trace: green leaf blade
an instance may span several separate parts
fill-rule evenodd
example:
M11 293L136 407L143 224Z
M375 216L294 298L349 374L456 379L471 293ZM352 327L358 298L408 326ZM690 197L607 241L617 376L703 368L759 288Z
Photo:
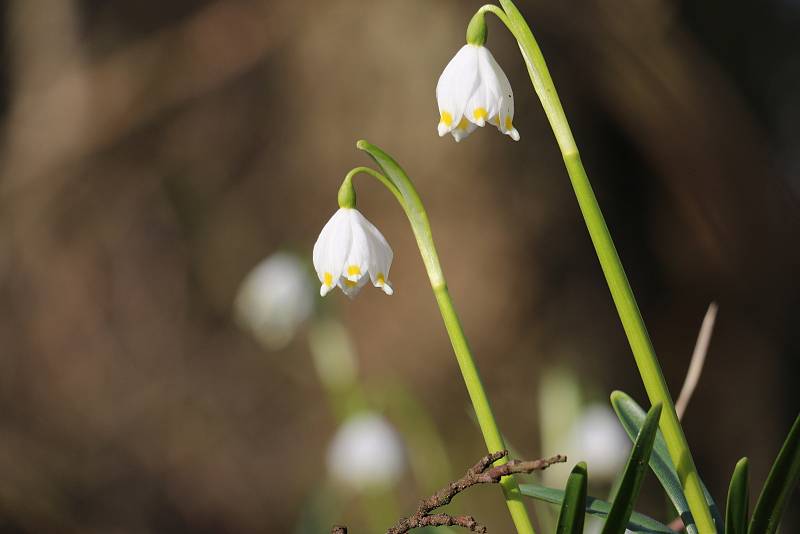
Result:
M697 527L692 516L675 467L669 454L666 443L660 429L656 434L654 445L649 464L681 518L688 534L699 534ZM614 391L611 395L611 404L628 435L633 440L644 422L646 414L636 401L622 391ZM703 484L705 496L711 510L717 531L723 533L723 523L719 509Z
M588 477L586 464L580 461L573 469L568 479L560 512L556 530L556 534L582 534L585 516L585 505L587 494Z
M676 534L672 530L658 521L638 512L633 512L626 528L636 533L659 534ZM531 484L520 484L520 490L522 494L540 501L556 505L562 505L566 491L558 489ZM603 518L607 516L611 508L611 503L588 495L584 511L588 514Z
M771 469L757 502L748 530L749 534L772 534L776 531L782 515L785 504L797 484L800 477L800 415L798 415Z
M602 534L623 534L633 510L634 504L638 496L649 462L655 440L662 408L661 403L652 406L646 417L632 449L620 484L602 531Z
M748 481L748 458L742 458L736 465L730 482L726 505L725 534L746 534L747 530L747 521L749 500Z

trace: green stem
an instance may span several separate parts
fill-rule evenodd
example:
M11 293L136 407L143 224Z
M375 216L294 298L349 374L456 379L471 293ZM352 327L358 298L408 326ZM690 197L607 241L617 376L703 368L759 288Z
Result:
M400 166L387 154L377 147L363 140L357 143L357 147L367 152L383 170L385 175L365 167L356 168L346 176L345 181L351 180L356 173L365 172L381 181L397 198L410 222L438 305L482 433L489 452L504 450L505 444L495 419L467 340L451 299L434 244L428 218L421 200L411 181ZM519 534L535 534L516 480L513 476L503 477L500 483L514 524ZM507 461L503 459L495 463L501 464Z
M559 146L583 216L651 403L661 403L664 408L660 423L671 457L676 466L691 511L701 534L714 533L715 529L698 474L657 358L629 283L582 163L564 111L540 49L528 25L511 0L499 0L506 16L499 16L517 40L535 90L540 99ZM484 9L497 14L496 9Z

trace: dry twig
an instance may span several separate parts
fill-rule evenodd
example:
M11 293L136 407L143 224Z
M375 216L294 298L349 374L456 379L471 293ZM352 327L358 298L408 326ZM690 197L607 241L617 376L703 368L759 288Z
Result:
M518 473L527 473L548 468L551 464L566 462L566 456L559 455L546 459L527 461L512 460L502 465L492 466L494 462L507 456L508 452L504 450L492 453L483 457L459 479L450 483L426 499L420 501L415 513L398 521L394 526L387 530L387 534L403 534L413 529L428 526L457 526L465 528L472 532L481 533L487 533L486 527L476 521L473 517L468 515L454 516L442 513L432 513L437 509L450 503L455 496L472 486L479 484L499 483L502 477ZM347 534L346 527L334 526L330 534Z
M684 383L675 406L679 420L682 420L689 402L700 379L714 326L718 307L716 303L712 302L709 306L701 326Z

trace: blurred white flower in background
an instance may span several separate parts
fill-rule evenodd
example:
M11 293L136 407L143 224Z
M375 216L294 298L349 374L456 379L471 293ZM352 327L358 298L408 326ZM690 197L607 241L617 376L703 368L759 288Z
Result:
M401 438L392 425L382 416L374 412L361 412L347 419L337 431L329 447L327 457L328 470L332 478L338 482L360 491L369 488L390 486L400 478L405 467L405 456Z
M632 443L612 409L602 404L596 403L587 406L575 421L570 434L567 456L587 463L590 481L613 482L625 465Z
M309 271L301 260L292 254L284 252L276 252L254 267L241 283L234 304L236 318L240 325L251 332L266 349L275 350L283 347L290 342L300 324L308 318L313 308L315 291Z

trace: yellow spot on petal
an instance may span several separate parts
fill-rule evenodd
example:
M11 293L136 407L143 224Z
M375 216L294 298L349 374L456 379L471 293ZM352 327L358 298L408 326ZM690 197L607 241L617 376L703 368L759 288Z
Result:
M465 130L467 129L469 123L467 119L464 117L462 117L457 127L458 129Z
M505 119L505 127L507 130L511 130L513 126L512 125L512 118L509 116L508 115Z
M325 286L331 286L333 281L332 278L332 274L328 272L325 272L323 277L324 281L323 282Z
M488 112L485 108L481 107L479 107L474 110L473 115L476 120L486 120L488 117Z
M351 288L356 286L359 283L346 279L345 278L344 283L346 286Z
M376 277L376 284L379 286L381 286L385 284L385 278L383 273L378 273Z
M498 126L499 124L499 116L497 115L493 116L490 121L493 125Z
M441 122L445 124L448 128L451 126L453 122L453 118L451 114L447 111L443 111L442 113L441 111Z
M349 276L360 275L361 273L360 267L356 265L350 265L347 270L348 277Z

